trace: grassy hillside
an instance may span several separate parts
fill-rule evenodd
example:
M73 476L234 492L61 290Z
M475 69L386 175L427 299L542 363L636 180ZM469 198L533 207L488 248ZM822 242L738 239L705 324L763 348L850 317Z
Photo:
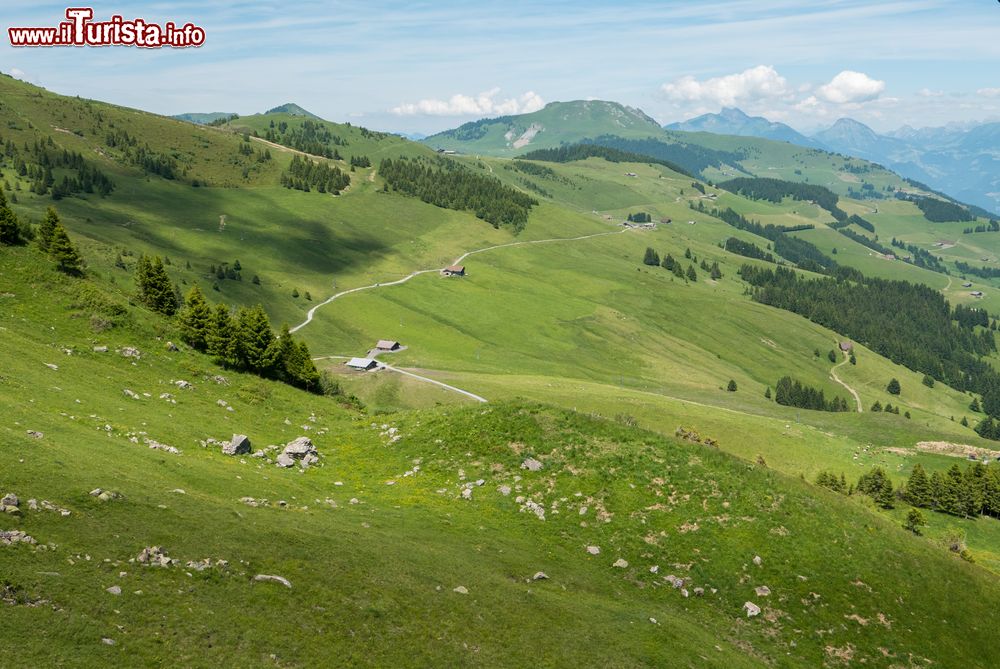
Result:
M370 417L276 384L227 372L227 386L210 380L220 371L199 353L163 349L172 327L130 306L112 330L94 331L89 317L122 297L51 273L32 250L5 249L0 257L5 292L2 328L16 352L0 386L7 412L0 427L3 491L19 494L24 512L0 517L3 530L22 529L39 544L4 546L5 656L24 666L63 661L137 666L158 663L308 666L330 661L354 665L464 662L486 666L560 665L817 666L847 657L868 663L930 661L945 667L991 662L989 612L998 594L995 578L847 500L698 444L679 442L615 423L525 402ZM322 453L320 464L301 473L198 445L237 431L249 434L257 447L307 434ZM133 561L144 547L156 545L179 563L168 567L145 566ZM105 503L87 493L98 486L121 495ZM181 449L178 454L147 448L146 438ZM69 512L27 510L31 498ZM292 585L255 581L257 574L280 575ZM963 631L942 639L941 618ZM141 349L138 360L115 352L125 345ZM212 566L200 571L185 563L211 558ZM762 608L758 616L746 617L747 600ZM540 471L521 468L529 457L541 463ZM177 389L176 379L189 380L194 389Z

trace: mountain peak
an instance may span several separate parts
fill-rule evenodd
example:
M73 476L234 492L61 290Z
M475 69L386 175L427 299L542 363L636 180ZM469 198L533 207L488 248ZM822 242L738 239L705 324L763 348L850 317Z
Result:
M294 103L285 103L268 110L265 114L280 113L286 113L295 116L301 116L320 119L320 117L306 110L300 106Z
M736 107L723 107L719 113L709 113L681 122L664 125L665 130L693 132L706 132L715 134L757 137L796 144L809 147L819 147L818 143L799 133L788 125L778 122L773 122L763 117L752 117Z

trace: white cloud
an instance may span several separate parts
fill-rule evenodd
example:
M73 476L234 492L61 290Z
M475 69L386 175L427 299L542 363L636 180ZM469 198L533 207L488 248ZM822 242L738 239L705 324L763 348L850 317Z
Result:
M686 76L663 85L661 89L669 99L680 102L706 102L724 106L731 106L740 102L785 96L789 91L787 81L771 66L760 65L741 72L699 81L692 76Z
M830 82L817 88L817 96L825 101L837 104L857 103L869 101L877 98L885 88L885 82L874 79L863 73L846 70L836 75Z
M944 92L930 89L925 87L917 91L917 95L921 97L927 98L936 97L940 97L944 96Z
M443 116L506 115L529 113L542 109L546 103L539 95L532 91L525 92L519 97L503 99L497 99L500 89L494 88L474 96L456 94L447 100L433 99L423 99L415 103L405 103L393 108L392 113L402 116L421 115Z
M982 88L977 90L978 94L985 97L1000 97L1000 88Z
M26 73L18 68L12 67L6 72L12 77L22 80L26 81L27 79Z

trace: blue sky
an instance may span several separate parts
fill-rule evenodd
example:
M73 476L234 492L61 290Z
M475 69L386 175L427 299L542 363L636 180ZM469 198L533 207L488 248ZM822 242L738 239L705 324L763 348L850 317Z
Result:
M223 1L133 2L118 0L94 5L97 20L116 14L159 22L191 22L206 28L206 45L196 49L77 48L13 49L4 37L0 46L0 70L60 93L100 99L166 114L196 111L254 113L290 100L328 119L405 132L434 132L478 117L530 111L549 101L591 98L608 99L639 107L664 124L733 105L810 132L847 115L879 129L1000 119L1000 4L991 0L836 1L600 2L594 0L472 3L441 0L434 2L273 2ZM62 19L66 4L5 1L3 26L50 26Z

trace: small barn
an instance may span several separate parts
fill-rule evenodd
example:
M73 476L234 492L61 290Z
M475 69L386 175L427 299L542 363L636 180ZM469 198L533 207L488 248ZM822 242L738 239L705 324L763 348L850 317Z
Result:
M465 276L465 265L453 265L443 269L441 273L445 276Z
M400 343L396 341L386 340L379 340L376 345L376 349L380 351L395 351L400 349Z
M346 364L349 368L365 371L371 370L378 366L375 360L368 358L351 358Z
M848 341L841 341L839 344L839 349L844 352L850 352L853 350L853 346L852 342Z
M983 297L983 292L981 291L973 291L969 294L973 297L979 298Z
M968 288L972 287L972 282L966 282L962 284L963 287Z

